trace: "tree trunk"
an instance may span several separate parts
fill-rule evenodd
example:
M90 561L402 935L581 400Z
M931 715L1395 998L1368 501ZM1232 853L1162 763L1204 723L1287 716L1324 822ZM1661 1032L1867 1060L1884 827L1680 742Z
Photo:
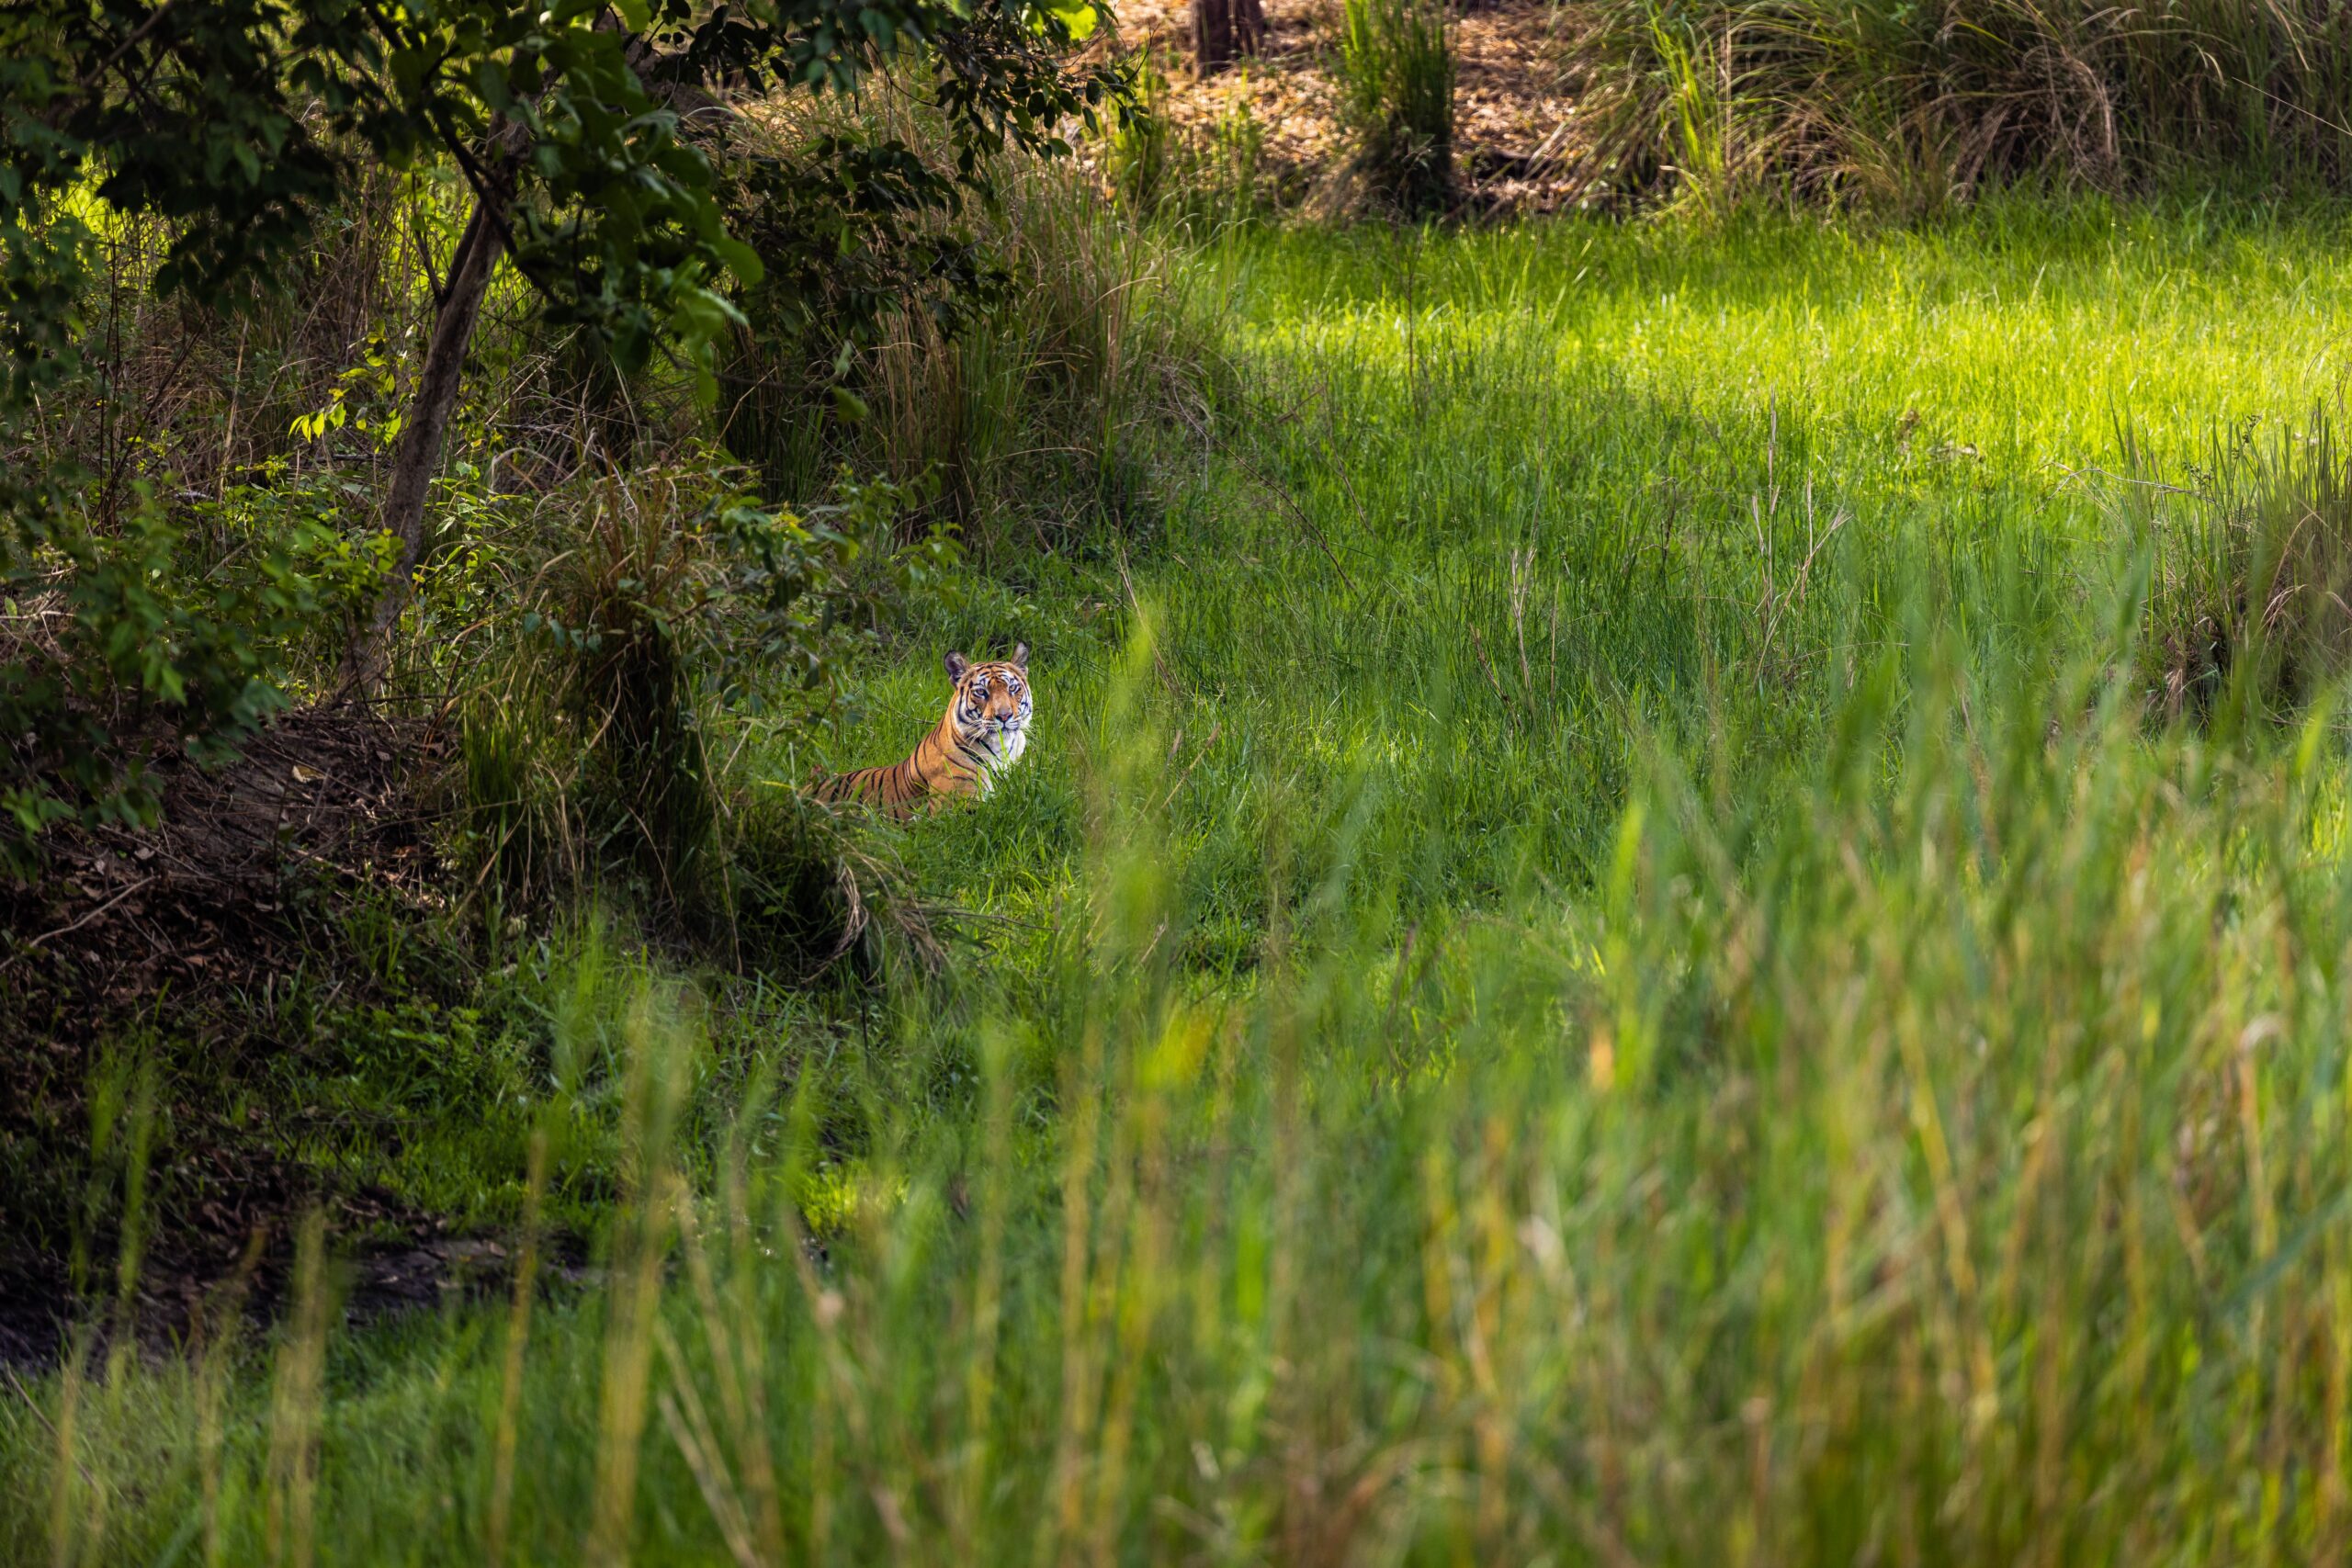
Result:
M460 389L463 364L497 260L503 252L506 213L505 182L495 175L478 191L474 211L458 248L430 338L417 389L402 426L380 514L380 527L399 540L395 562L368 623L356 632L344 659L341 685L344 694L373 688L383 676L392 629L407 600L423 542L426 502Z
M1195 67L1202 75L1213 74L1241 55L1257 53L1266 29L1261 0L1191 0Z
M1231 0L1237 47L1242 54L1255 57L1260 51L1267 31L1267 24L1261 0Z

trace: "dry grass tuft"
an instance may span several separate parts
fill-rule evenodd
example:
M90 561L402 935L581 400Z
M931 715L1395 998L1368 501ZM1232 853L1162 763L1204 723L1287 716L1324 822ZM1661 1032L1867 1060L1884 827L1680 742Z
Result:
M1578 165L1590 186L1632 199L1665 194L1709 209L1760 198L1847 202L1930 211L1996 184L2035 176L2109 190L2188 164L2340 187L2352 178L2352 12L2334 0L2192 0L2150 8L2085 0L1600 0L1573 11L1566 60L1592 124Z

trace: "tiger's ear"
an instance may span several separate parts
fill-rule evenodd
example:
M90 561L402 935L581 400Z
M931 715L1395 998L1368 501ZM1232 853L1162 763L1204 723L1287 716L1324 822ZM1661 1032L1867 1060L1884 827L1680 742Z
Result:
M1025 672L1028 655L1028 650L1025 642L1017 645L1011 657L1010 661L1015 668Z
M962 652L949 651L944 658L944 669L951 680L959 683L970 667L970 661Z

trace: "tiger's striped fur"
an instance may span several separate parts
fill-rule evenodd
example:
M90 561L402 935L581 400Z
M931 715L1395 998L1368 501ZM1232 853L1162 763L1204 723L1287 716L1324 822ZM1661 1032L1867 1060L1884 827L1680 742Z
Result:
M922 807L936 809L953 797L986 795L995 777L1017 761L1025 749L1034 700L1026 676L1027 648L1022 644L1009 660L973 663L960 653L947 653L944 663L956 689L942 718L902 762L821 777L812 791L820 800L860 802L903 819Z

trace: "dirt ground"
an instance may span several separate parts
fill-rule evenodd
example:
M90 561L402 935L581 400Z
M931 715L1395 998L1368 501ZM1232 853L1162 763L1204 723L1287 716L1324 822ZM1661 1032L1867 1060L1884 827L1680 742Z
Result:
M0 1147L11 1168L47 1171L52 1200L80 1162L94 1055L108 1040L187 1033L193 1053L259 1049L271 1004L292 977L333 948L340 918L363 898L420 911L443 898L447 880L426 829L435 809L430 786L451 744L440 722L351 707L297 711L270 725L225 767L206 768L164 750L157 773L166 813L158 827L57 830L38 877L0 880ZM204 1300L234 1284L259 1308L276 1300L283 1282L294 1216L322 1202L337 1233L371 1238L348 1263L346 1307L356 1317L427 1302L502 1270L504 1254L493 1240L449 1235L442 1223L374 1190L327 1190L279 1151L279 1137L301 1130L242 1124L214 1103L179 1103L168 1087L159 1112L174 1132L152 1174L162 1211L146 1247L135 1306L140 1334L165 1341L184 1334ZM0 1364L45 1364L91 1304L73 1290L51 1209L16 1191L0 1209ZM234 1077L249 1065L222 1060L217 1072Z
M1574 102L1560 62L1558 8L1547 0L1501 0L1455 13L1453 24L1457 57L1455 151L1465 208L1499 214L1555 210L1577 200L1580 186L1566 165L1577 131ZM1346 133L1336 118L1337 91L1330 62L1339 29L1340 0L1267 0L1268 35L1259 58L1204 79L1191 65L1189 0L1127 0L1118 7L1119 38L1127 48L1152 50L1169 85L1166 112L1177 128L1199 139L1243 102L1263 130L1266 172L1286 189L1310 190L1347 162Z

